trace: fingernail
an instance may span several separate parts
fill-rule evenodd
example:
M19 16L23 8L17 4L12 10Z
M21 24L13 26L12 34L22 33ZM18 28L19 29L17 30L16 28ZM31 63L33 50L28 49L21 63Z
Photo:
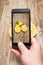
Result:
M18 46L20 46L24 44L22 42L18 42Z

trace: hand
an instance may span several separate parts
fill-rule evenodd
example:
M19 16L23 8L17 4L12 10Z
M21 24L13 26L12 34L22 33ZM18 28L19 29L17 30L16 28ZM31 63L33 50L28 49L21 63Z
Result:
M31 40L31 44L32 44L30 48L31 49L27 49L23 43L21 42L18 43L18 45L20 52L11 48L11 51L22 61L23 65L42 65L42 54L41 56L42 52L41 54L41 49L39 45L35 39L33 37Z

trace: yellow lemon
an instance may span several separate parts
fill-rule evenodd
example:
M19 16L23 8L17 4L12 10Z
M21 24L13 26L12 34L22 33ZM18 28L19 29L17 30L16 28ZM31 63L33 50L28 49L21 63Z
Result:
M12 30L10 26L9 31L9 35L11 39L12 37Z
M22 31L25 32L27 31L27 26L26 25L22 25L21 28Z
M35 36L37 33L35 25L32 23L31 24L31 36Z
M10 24L12 24L12 21L10 19Z
M17 33L21 32L21 27L18 25L16 25L15 28L15 32Z
M23 22L20 21L18 22L20 27L21 26L23 25Z

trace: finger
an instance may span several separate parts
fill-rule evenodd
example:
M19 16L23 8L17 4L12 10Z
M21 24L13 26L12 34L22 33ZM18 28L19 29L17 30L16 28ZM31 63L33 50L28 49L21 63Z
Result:
M11 45L10 44L10 49L12 53L14 53L19 59L20 57L20 52L14 49L13 50Z
M31 44L35 45L34 44L36 45L37 43L36 39L32 37L31 40Z
M31 40L31 44L33 44L41 48L41 44L37 43L36 39L32 37Z
M31 50L37 48L35 49L39 48L39 44L37 43L36 39L32 37L31 40L31 44L32 44L30 48Z
M12 54L13 52L20 60L20 52L14 49L11 49Z
M19 42L18 45L19 49L21 52L22 53L27 52L27 50L28 50L22 42Z

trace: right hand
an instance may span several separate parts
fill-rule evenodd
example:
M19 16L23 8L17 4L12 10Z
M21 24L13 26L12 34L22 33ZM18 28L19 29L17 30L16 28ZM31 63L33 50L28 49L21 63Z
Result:
M42 56L41 49L39 45L35 39L33 37L31 40L31 44L32 44L30 48L31 49L27 49L23 43L21 42L18 43L18 45L20 52L11 48L11 51L22 61L23 65L42 65Z

